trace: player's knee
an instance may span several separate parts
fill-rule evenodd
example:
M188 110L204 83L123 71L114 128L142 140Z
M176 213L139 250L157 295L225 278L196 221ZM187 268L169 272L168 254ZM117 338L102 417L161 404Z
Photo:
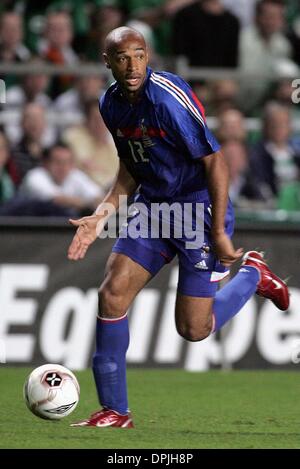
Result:
M195 329L189 328L191 329L186 329L178 333L186 340L192 342L196 342L201 341L205 339L210 335L210 331L208 330L203 330L199 331Z
M123 301L124 295L123 297L122 291L118 285L116 281L108 281L101 286L99 290L99 314L101 317L116 318L121 316L125 313L123 305Z
M210 322L208 322L204 324L197 324L197 325L186 323L178 325L177 326L177 330L180 335L185 339L188 341L192 342L196 342L201 341L205 339L211 334L212 326Z

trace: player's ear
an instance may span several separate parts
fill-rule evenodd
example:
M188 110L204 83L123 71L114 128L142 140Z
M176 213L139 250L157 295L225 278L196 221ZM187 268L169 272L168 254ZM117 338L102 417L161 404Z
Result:
M105 64L108 69L112 68L111 67L109 63L108 55L105 53L103 53L103 57Z

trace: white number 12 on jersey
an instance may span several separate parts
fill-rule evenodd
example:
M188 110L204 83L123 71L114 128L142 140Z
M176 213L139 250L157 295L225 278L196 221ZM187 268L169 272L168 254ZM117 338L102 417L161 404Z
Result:
M142 143L138 141L133 141L128 140L128 142L131 152L133 159L136 163L141 162L149 162L149 157L148 159L145 155L145 152Z

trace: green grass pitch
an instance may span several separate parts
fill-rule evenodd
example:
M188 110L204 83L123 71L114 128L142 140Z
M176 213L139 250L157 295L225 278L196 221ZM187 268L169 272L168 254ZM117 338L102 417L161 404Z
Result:
M130 403L134 418L135 430L87 428L72 428L68 425L73 421L86 417L98 407L91 371L76 372L81 388L81 396L79 405L71 415L57 422L39 419L29 412L23 400L22 391L24 381L31 370L27 368L10 368L2 366L0 370L0 448L105 448L109 449L136 448L183 448L300 448L300 376L298 372L273 372L269 371L241 372L230 372L212 371L205 373L191 373L180 370L161 370L129 369L128 378Z

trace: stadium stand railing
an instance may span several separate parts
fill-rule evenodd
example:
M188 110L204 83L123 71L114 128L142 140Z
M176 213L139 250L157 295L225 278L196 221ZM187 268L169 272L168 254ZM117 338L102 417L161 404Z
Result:
M45 74L50 76L65 75L81 76L98 75L98 74L107 79L111 79L111 72L106 68L104 64L98 64L85 62L79 65L66 65L36 64L33 69L31 64L21 63L23 64L8 64L0 63L0 77L9 74L20 76L28 74ZM287 78L292 80L299 78L296 76L292 76L284 74L279 74L270 76L262 73L261 76L245 74L236 69L222 69L193 67L189 66L185 57L178 57L171 66L171 61L168 61L168 68L172 69L188 81L195 80L212 80L233 79L239 81L243 78L259 80L260 79L267 79L278 80ZM50 112L48 117L51 124L52 120L57 125L70 125L77 122L76 118L72 113L62 116L57 113ZM19 113L15 111L6 111L4 107L0 114L0 125L6 122L10 122L19 117ZM251 118L247 117L245 121L247 131L259 131L261 128L261 122L260 118ZM213 130L217 127L217 118L208 116L207 118L208 124ZM294 131L300 131L300 120L294 120L292 124Z

